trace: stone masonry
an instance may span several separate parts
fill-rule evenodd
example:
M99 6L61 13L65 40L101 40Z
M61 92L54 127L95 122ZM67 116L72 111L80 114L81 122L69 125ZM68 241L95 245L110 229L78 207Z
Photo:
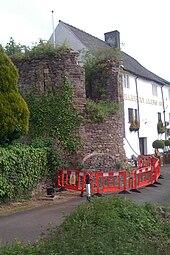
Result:
M48 92L52 86L59 87L61 86L62 75L65 74L71 82L73 86L73 97L74 104L80 111L84 112L84 105L86 102L85 77L84 69L77 62L79 52L67 50L59 57L49 57L14 61L14 63L17 67L19 71L19 88L22 93L26 95L30 92L33 86L35 86L37 95L43 92ZM82 149L77 153L78 160L83 162L88 168L92 168L96 170L112 170L115 161L125 161L125 154L123 146L123 133L122 108L119 111L109 116L104 122L96 123L87 123L80 126L80 135L84 145ZM119 65L114 63L109 63L110 76L108 78L104 77L104 82L106 85L106 97L115 100L121 104L122 100L121 86L119 74ZM102 82L102 78L100 74L94 80L94 87L93 96L96 90L97 78ZM85 157L88 160L84 161Z

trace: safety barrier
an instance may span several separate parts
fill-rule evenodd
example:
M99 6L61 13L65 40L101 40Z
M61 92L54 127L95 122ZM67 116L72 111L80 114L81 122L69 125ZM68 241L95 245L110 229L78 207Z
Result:
M88 175L89 174L83 171L71 170L60 170L58 175L57 182L57 186L61 188L69 189L78 191L83 192L84 192L86 185L86 175Z
M124 170L125 171L111 172L96 172L90 173L82 171L74 170L60 170L58 177L58 187L63 188L80 191L82 193L86 191L86 187L87 179L90 180L90 184L91 192L94 193L120 192L121 191L135 190L148 185L155 183L158 179L160 175L160 164L159 159L152 156L138 156L138 168L132 171L128 171Z

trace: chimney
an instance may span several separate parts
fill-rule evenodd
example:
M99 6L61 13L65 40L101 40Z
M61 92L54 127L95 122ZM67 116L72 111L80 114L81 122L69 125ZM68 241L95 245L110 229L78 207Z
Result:
M105 37L105 42L109 44L111 47L120 49L120 35L119 31L115 30L114 31L105 33L104 35Z

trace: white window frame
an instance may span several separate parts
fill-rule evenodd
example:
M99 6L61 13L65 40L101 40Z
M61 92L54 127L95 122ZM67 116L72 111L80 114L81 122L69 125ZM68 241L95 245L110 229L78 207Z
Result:
M128 88L129 89L130 88L129 75L127 74L123 74L123 84L124 88Z

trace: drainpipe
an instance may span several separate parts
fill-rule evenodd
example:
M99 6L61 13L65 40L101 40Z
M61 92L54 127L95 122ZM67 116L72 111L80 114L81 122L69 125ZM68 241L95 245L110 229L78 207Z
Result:
M162 85L161 88L162 99L163 107L163 115L164 121L164 125L166 128L165 123L166 125L165 116L165 111L166 113L165 108L165 104L164 100L163 89L164 85ZM165 141L167 138L167 132L165 129Z
M121 83L122 97L122 116L123 130L123 137L126 138L125 127L125 116L124 101L124 90L122 78L123 78L123 65L120 65L120 73L121 71L120 75L121 79Z
M138 77L136 75L135 80L136 89L137 103L137 107L138 115L139 127L140 125L140 118L139 105L139 101L138 90L137 81ZM139 129L138 131L138 143L139 141Z

